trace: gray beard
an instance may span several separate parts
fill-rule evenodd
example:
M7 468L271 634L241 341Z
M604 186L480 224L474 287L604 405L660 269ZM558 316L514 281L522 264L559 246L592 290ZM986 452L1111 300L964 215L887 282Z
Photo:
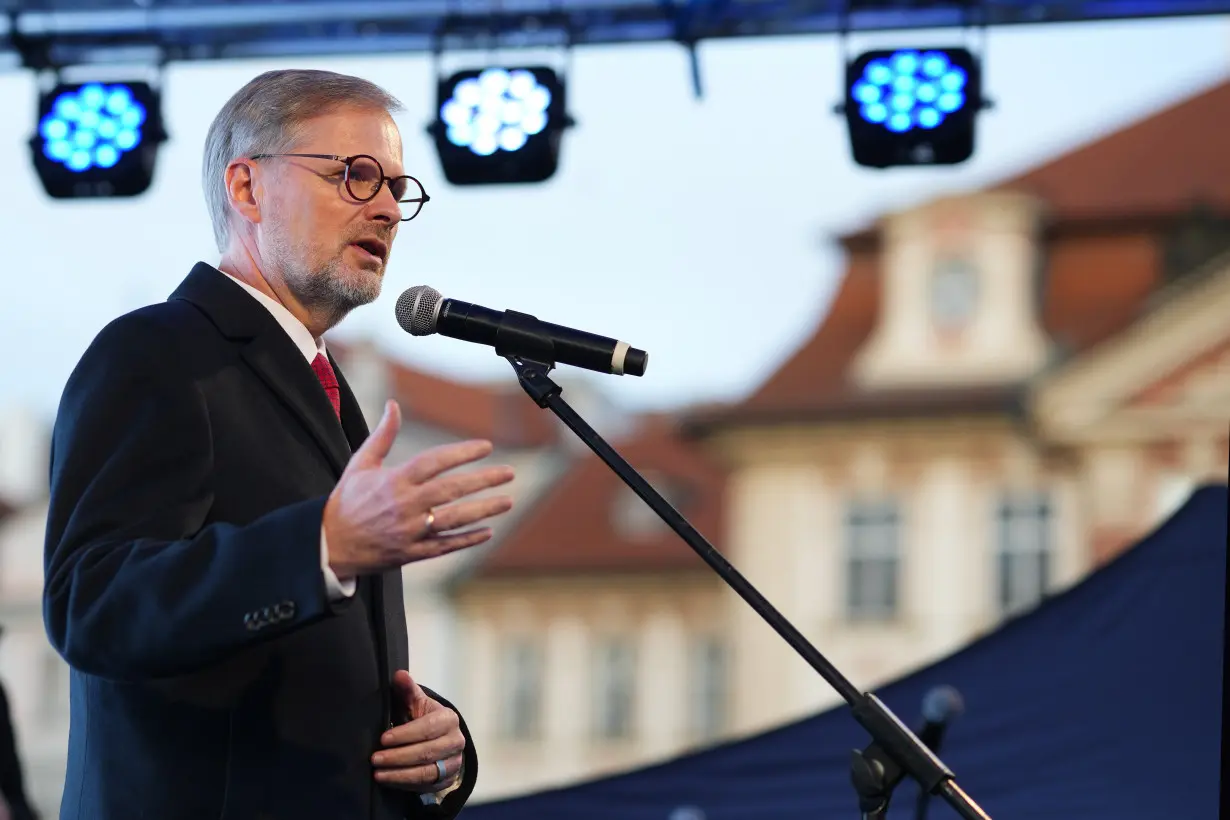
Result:
M374 285L364 285L347 281L340 275L341 257L335 257L323 266L312 271L301 264L291 263L284 265L281 272L285 285L298 302L314 314L324 317L328 327L335 327L354 308L374 302L380 293L380 279L374 280Z

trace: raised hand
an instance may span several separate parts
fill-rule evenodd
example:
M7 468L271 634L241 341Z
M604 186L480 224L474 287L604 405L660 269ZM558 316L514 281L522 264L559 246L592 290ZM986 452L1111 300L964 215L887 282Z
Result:
M350 461L325 505L323 521L331 568L342 581L362 574L378 572L486 542L493 534L488 526L471 527L510 510L513 502L508 495L469 498L475 494L510 482L515 477L511 466L497 466L450 472L489 456L493 448L490 441L474 440L429 449L403 465L389 466L384 463L400 430L401 416L398 404L390 400L380 421Z

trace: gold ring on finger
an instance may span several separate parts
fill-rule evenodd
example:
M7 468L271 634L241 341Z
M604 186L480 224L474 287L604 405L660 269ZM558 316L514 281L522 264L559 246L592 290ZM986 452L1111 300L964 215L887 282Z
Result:
M435 520L435 516L434 509L429 508L426 514L424 530L425 535L431 535L435 534L434 526Z

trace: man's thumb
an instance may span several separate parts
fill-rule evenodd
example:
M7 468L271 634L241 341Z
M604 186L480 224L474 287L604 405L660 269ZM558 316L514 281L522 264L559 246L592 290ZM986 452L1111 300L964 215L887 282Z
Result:
M394 677L394 684L404 697L412 718L421 717L425 709L427 697L406 670L398 670Z
M388 455L400 429L401 417L399 405L395 400L388 400L385 405L384 412L376 426L356 452L352 463L357 460L367 464L380 464Z

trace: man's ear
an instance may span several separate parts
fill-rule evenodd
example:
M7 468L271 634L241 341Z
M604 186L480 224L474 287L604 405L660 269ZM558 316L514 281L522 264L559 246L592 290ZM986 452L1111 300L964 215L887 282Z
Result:
M226 189L231 210L248 223L255 224L261 222L259 184L253 180L252 167L248 162L237 160L228 165L225 174Z

